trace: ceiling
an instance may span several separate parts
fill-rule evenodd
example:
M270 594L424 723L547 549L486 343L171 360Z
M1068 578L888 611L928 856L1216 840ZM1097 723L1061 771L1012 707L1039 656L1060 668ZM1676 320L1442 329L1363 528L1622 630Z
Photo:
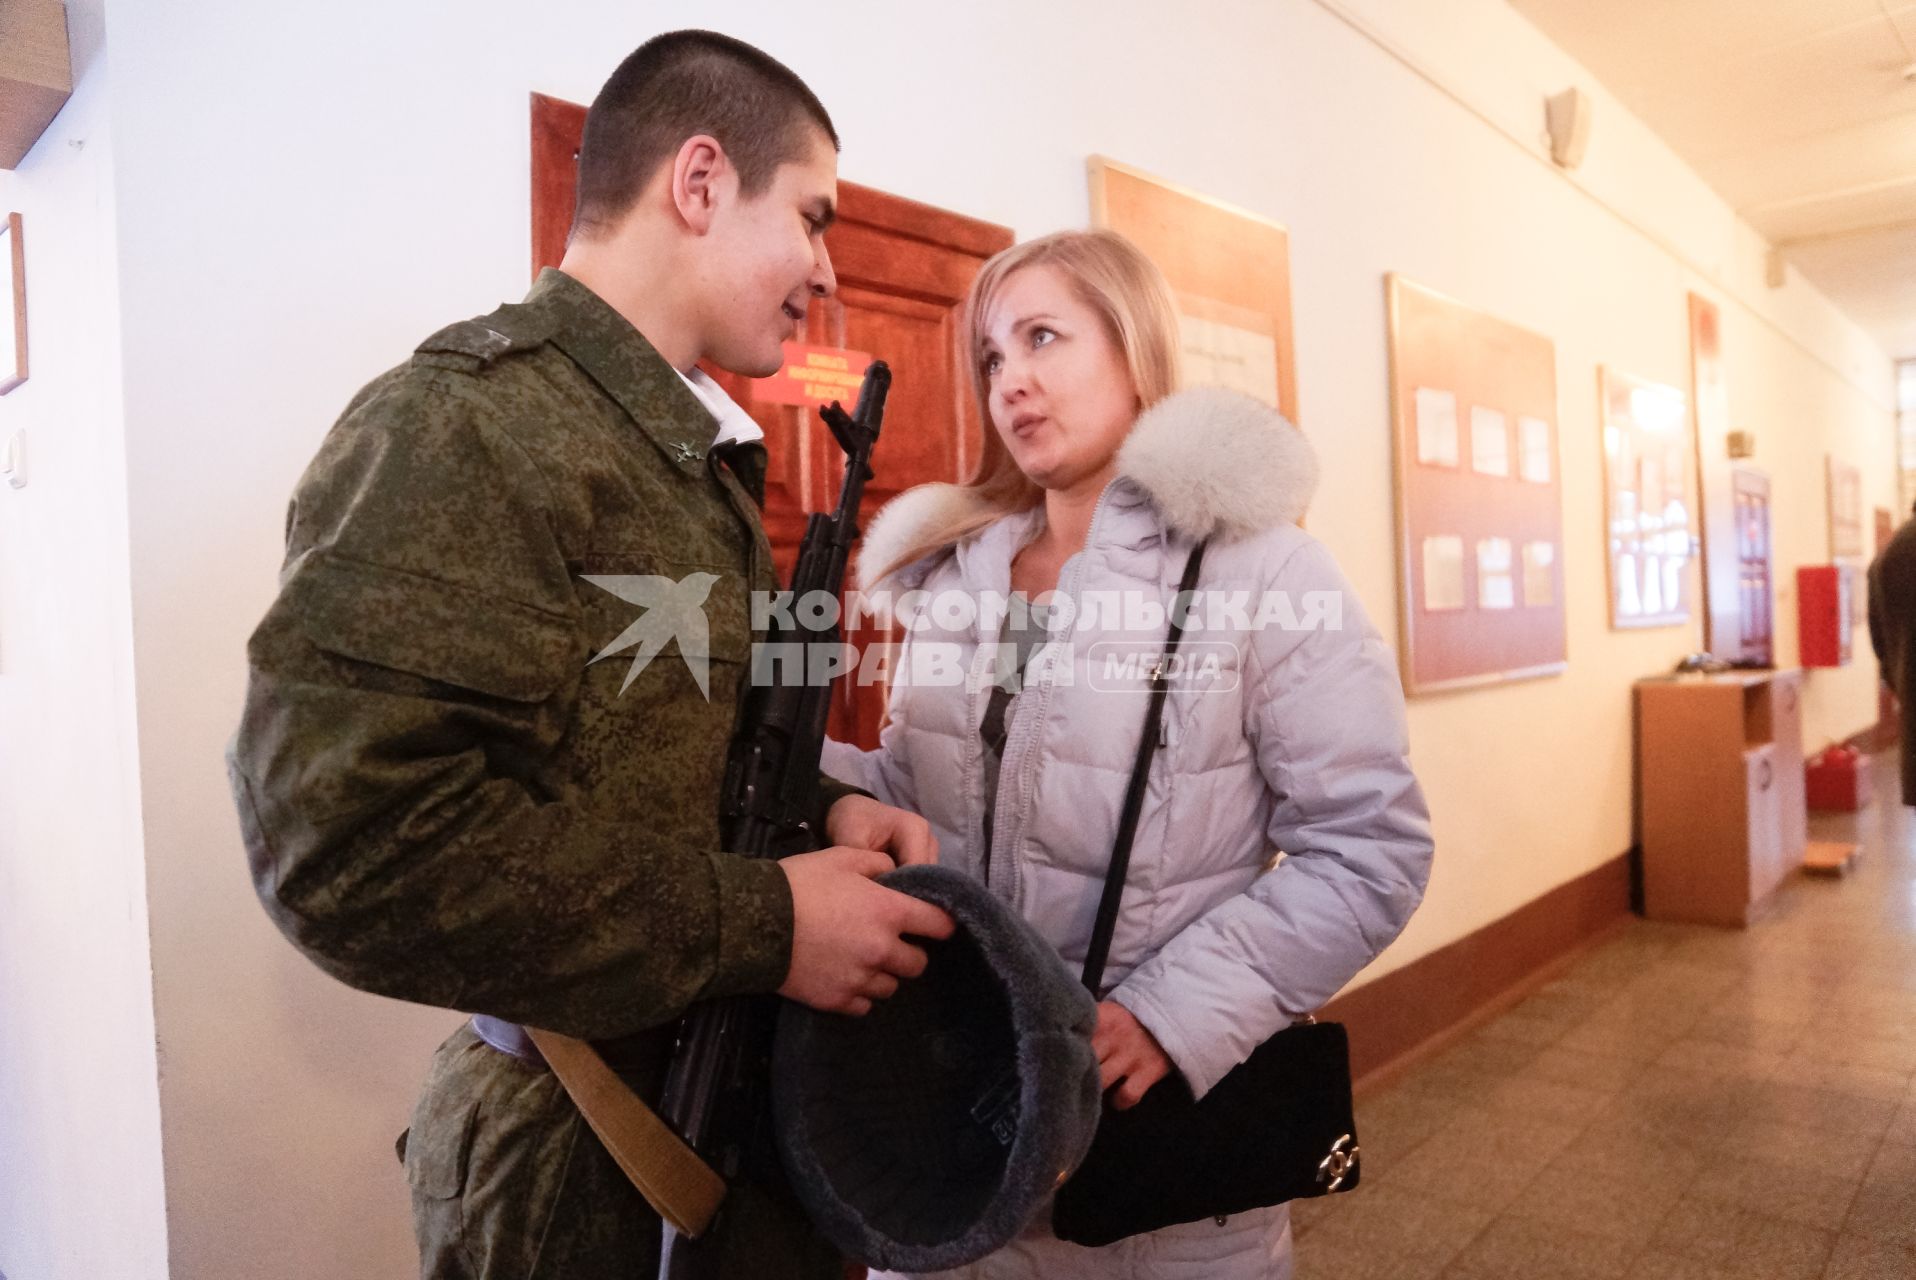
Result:
M1916 359L1916 0L1509 0L1512 6L1579 62L1675 150L1791 263L1898 359Z

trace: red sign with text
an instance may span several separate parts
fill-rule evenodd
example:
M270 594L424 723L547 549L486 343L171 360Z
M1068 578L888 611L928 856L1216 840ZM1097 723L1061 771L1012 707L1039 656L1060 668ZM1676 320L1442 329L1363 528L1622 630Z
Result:
M753 381L752 396L756 402L803 406L821 406L836 400L848 406L854 403L872 358L869 354L845 349L786 341L783 345L784 357L780 373Z

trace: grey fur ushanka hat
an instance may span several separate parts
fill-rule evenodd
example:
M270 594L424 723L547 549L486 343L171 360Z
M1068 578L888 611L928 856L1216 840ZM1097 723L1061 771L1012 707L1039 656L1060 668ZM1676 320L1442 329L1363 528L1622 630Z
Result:
M1020 1232L1088 1152L1100 1115L1099 1070L1090 1042L1096 1003L1047 943L981 883L948 868L912 865L885 874L879 883L937 905L953 917L958 928L949 940L926 942L929 966L863 1017L835 1016L788 1003L781 1012L774 1049L773 1106L779 1146L796 1194L823 1235L846 1254L875 1267L916 1272L958 1267L1000 1248Z

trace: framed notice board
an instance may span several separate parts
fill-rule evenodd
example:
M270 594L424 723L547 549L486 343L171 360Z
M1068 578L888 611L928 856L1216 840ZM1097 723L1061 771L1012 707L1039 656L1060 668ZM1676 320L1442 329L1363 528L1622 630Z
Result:
M1287 229L1274 221L1185 189L1104 157L1092 156L1088 164L1093 224L1122 233L1158 265L1172 288L1181 320L1183 366L1187 385L1224 385L1271 404L1295 424L1297 413Z
M1394 274L1387 277L1399 579L1399 653L1405 690L1414 695L1560 673L1567 666L1560 469L1554 351L1551 340L1470 308Z

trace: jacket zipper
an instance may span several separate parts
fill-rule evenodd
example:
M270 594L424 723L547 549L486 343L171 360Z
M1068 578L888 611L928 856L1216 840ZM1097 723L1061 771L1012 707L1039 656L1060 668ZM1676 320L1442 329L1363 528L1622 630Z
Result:
M1002 843L997 839L997 823L1006 806L1005 765L1011 746L1009 730L1001 749L995 801L989 813L981 813L981 820L976 830L980 837L982 879L987 888L994 883L993 866ZM982 811L984 807L984 750L981 732L970 735L961 781L961 797L967 805L975 796ZM967 701L966 722L981 726L990 702L991 686L980 682L976 688L968 680L965 694ZM973 627L974 654L972 670L976 671L985 650L984 622L981 615ZM1029 541L1027 537L1009 552L1006 568ZM958 582L963 583L967 577L961 555L957 570ZM1003 626L1002 622L994 641L1002 642Z
M998 811L995 815L991 862L1002 860L1010 893L1005 899L1017 910L1022 911L1022 876L1015 850L1020 843L1037 762L1030 751L1031 740L1040 733L1054 686L1048 679L1039 686L1037 706L1023 709L1009 735L1001 762ZM1101 491L1083 548L1072 556L1057 588L1057 593L1075 599L1075 589L1084 572L1084 555L1097 545L1099 531L1109 509L1112 491L1119 478L1112 479ZM1018 766L1010 779L1016 793L1008 793L1005 782L1014 758ZM1007 795L1012 794L1013 804L1007 817Z

